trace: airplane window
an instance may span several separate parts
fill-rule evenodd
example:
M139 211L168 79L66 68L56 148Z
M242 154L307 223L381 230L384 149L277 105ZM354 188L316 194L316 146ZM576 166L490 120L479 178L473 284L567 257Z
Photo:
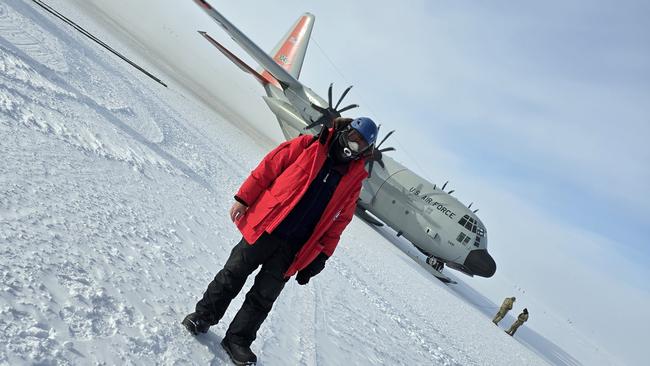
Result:
M476 225L473 225L472 228L472 232L475 233L476 233L477 229Z
M458 236L457 239L458 242L463 242L463 241L466 237L464 233L461 232Z
M465 245L469 243L470 239L470 236L466 236L464 242Z
M465 225L467 222L467 216L464 216L464 217L460 219L459 223L461 226L465 226Z
M472 225L470 222L468 222L463 226L467 229L471 231Z
M480 238L478 235L475 240L474 245L475 247L479 247L480 243Z

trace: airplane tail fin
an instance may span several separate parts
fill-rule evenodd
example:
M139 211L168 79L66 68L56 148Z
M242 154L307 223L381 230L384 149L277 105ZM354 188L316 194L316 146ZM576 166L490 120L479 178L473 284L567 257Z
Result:
M309 13L304 13L293 25L282 39L276 46L271 53L274 61L296 79L298 79L300 74L307 48L314 24L315 18L313 14ZM262 72L263 76L266 70Z

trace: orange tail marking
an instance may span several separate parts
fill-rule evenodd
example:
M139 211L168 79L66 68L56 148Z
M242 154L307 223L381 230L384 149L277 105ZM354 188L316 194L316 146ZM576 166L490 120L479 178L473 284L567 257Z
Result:
M305 36L306 30L306 25L308 20L308 16L302 16L297 26L292 31L290 35L280 48L273 58L276 63L289 72L290 67L294 61L297 50L295 45ZM266 70L261 73L261 74L268 82L279 87L280 86L276 79Z

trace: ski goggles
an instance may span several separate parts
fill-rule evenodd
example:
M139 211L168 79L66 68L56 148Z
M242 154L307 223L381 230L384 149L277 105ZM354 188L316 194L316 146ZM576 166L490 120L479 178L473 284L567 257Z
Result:
M370 146L359 132L352 128L348 128L348 129L342 132L339 137L340 141L339 142L343 149L343 153L348 157L359 157L370 148Z

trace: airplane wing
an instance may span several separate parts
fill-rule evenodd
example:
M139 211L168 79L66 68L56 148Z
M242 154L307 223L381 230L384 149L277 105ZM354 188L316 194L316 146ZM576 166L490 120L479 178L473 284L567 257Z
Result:
M216 10L207 2L203 0L192 0L196 3L231 36L231 38L259 63L261 67L273 76L280 84L283 89L291 88L300 89L304 86L296 79L300 71L300 66L297 68L289 68L289 71L283 67L264 51L261 49L220 13ZM314 16L308 13L306 16L300 19L305 18L304 22L313 25ZM306 44L304 50L296 50L292 55L297 58L304 57L304 53L306 49ZM279 61L282 63L288 63L288 54ZM307 32L307 38L311 32L311 26L305 27L309 32L303 31L303 35ZM301 65L302 61L297 63ZM292 72L297 76L295 78ZM264 76L264 71L261 75ZM286 48L291 49L291 47Z

